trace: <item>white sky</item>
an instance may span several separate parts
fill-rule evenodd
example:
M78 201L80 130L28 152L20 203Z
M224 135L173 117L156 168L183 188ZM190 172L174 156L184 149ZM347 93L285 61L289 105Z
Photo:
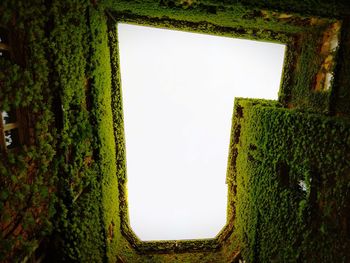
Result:
M225 181L234 97L277 99L284 57L284 45L213 36L124 24L118 24L121 71L125 124L128 186L128 202L131 227L141 240L171 240L213 238L226 225L227 188Z

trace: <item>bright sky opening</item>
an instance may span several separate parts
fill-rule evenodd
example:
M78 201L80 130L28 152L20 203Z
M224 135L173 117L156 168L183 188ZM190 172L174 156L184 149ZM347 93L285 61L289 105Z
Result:
M174 240L214 238L225 225L227 214L227 186L225 182L234 97L277 99L284 59L285 45L176 31L124 24L118 24L118 35L120 58L126 143L128 203L131 228L141 240Z

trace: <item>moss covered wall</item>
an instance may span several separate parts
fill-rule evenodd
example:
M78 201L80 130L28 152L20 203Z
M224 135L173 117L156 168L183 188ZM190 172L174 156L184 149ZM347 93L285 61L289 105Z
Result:
M102 261L105 257L105 234L103 227L101 181L103 177L99 151L99 139L96 135L100 128L100 123L104 121L104 117L96 117L97 106L95 90L104 88L103 84L94 82L94 73L98 70L93 63L92 42L89 16L90 6L88 2L76 1L62 2L53 0L48 8L49 14L49 55L52 62L51 72L52 84L57 86L60 99L54 107L61 107L61 119L62 123L59 132L59 151L56 157L59 161L59 171L57 212L53 220L56 225L53 233L52 256L51 261Z
M1 110L7 110L10 106L28 108L28 114L33 120L31 129L35 129L34 142L8 153L2 152L1 159L1 192L3 196L1 206L1 227L6 229L8 220L24 231L3 232L1 238L0 261L8 262L39 259L43 256L52 261L60 261L102 262L107 261L107 226L104 205L107 202L103 191L108 180L108 172L114 175L113 166L113 145L108 139L112 133L111 115L104 114L105 110L111 114L110 103L109 59L108 49L104 53L107 57L102 55L100 40L93 33L107 37L100 25L101 13L93 12L94 7L87 1L50 2L40 1L4 1L0 9L1 27L6 28L15 36L21 36L19 46L24 48L23 56L24 64L13 60L8 61L1 59L1 87L0 104ZM19 215L12 213L15 209L19 210ZM97 26L98 30L92 31Z
M350 199L349 187L350 177L350 122L345 119L328 117L312 114L307 114L294 110L285 110L279 105L268 101L248 100L240 99L235 102L234 129L233 140L232 147L239 152L232 165L236 166L236 171L233 175L237 185L236 200L236 232L245 259L251 262L348 262L350 258L350 237L349 233L350 219L349 211Z
M56 153L57 135L54 125L54 115L51 110L51 106L55 89L50 87L47 52L46 45L47 41L44 28L47 22L45 10L40 1L24 2L18 3L11 1L2 1L0 9L0 26L7 28L15 50L7 59L0 57L0 111L8 111L15 108L19 108L25 111L31 125L26 133L29 137L26 146L6 152L1 149L0 156L0 227L1 231L0 242L0 262L10 259L20 260L24 258L34 249L38 247L40 241L45 240L54 225L50 218L54 215L55 194L57 178L57 173L55 157Z
M130 1L122 0L81 1L5 0L0 4L0 26L9 30L16 44L13 57L9 60L0 58L0 111L15 108L24 108L30 117L29 142L14 151L0 152L0 225L2 232L0 242L0 261L9 262L44 258L51 261L85 262L231 262L240 248L245 259L252 262L269 261L281 262L308 259L312 262L347 261L349 256L349 217L346 213L349 202L349 124L344 120L327 117L323 115L340 115L343 119L350 118L350 66L349 57L350 43L349 24L350 6L345 0L336 2L322 1L301 1L287 2L271 0L267 1L161 0ZM310 95L312 82L310 74L316 70L310 59L317 57L318 50L307 44L295 47L301 50L313 49L311 53L299 53L307 61L300 63L300 70L289 80L284 83L280 97L283 106L292 105L300 111L284 109L268 102L239 101L243 116L236 115L233 133L240 124L239 143L230 145L238 153L230 164L237 162L237 168L231 168L233 198L236 203L235 232L224 241L221 249L210 251L157 253L136 251L121 232L120 202L125 202L119 193L126 190L118 185L118 181L126 180L123 146L122 109L116 32L110 22L113 19L199 32L289 43L292 58L294 40L314 34L315 39L319 39L325 23L331 23L335 18L343 20L343 25L333 88L322 94ZM304 178L308 191L302 191L297 182ZM279 13L293 13L292 18L280 19ZM319 25L312 27L310 15L317 17ZM316 250L323 252L316 256L311 253ZM320 114L301 113L306 111Z

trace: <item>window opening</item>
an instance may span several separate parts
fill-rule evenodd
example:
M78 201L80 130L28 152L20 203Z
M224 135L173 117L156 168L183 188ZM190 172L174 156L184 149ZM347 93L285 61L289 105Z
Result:
M9 49L10 51L9 43L8 34L7 30L1 27L0 28L0 58L4 58L9 59L10 57L10 56Z
M323 34L323 38L321 43L320 52L320 56L323 60L321 64L318 72L315 77L315 81L314 90L317 91L326 91L331 88L334 75L335 58L337 49L339 48L339 37L341 25L339 21L331 24Z
M0 148L3 150L13 149L19 146L21 141L23 141L21 131L20 132L19 110L15 109L12 109L8 111L0 111ZM0 59L10 59L9 33L7 29L0 27Z
M226 224L227 190L225 183L233 104L234 97L277 99L280 83L285 49L284 45L160 29L118 23L118 34L122 85L128 184L128 203L130 223L132 229L141 240L173 240L214 238Z
M1 117L2 121L1 121L2 139L2 147L5 149L12 149L17 147L20 143L19 127L19 123L17 120L17 114L16 110L11 110L9 111L2 111L1 113Z

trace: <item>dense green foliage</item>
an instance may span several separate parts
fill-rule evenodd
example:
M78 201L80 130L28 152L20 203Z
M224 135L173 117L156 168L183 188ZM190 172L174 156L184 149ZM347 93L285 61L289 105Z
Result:
M18 41L15 52L26 54L20 61L0 59L0 111L7 111L11 108L25 108L33 126L27 133L31 135L30 144L7 152L1 151L0 156L0 220L1 224L0 249L0 262L13 258L18 261L33 251L52 228L51 218L54 212L55 197L54 193L57 176L54 159L56 140L53 125L54 118L50 108L53 94L49 87L48 74L49 76L48 62L44 46L47 40L43 29L47 20L44 14L45 9L41 7L41 0L30 3L22 2L4 1L0 10L0 25L5 26L11 30L17 32ZM28 46L24 52L23 48L24 44ZM38 19L30 19L35 16Z
M116 262L117 258L117 234L120 232L118 208L118 188L116 166L115 147L115 143L113 131L112 106L111 102L112 98L111 87L111 63L110 54L108 46L108 42L106 18L103 14L103 10L100 9L90 8L90 28L92 36L91 47L92 45L92 51L91 67L94 69L92 73L92 90L94 106L94 115L96 131L96 137L98 149L98 157L100 173L101 193L102 197L100 207L100 216L103 221L104 230L103 233L106 246L106 261L111 262Z
M328 114L330 110L330 100L331 90L316 91L314 90L315 78L322 64L322 57L318 54L320 49L322 38L322 30L311 32L301 36L303 42L300 48L300 54L295 55L297 61L292 77L291 75L292 80L289 84L289 91L282 94L280 94L280 101L292 108L296 108L311 112L318 112ZM284 74L292 74L287 72Z
M21 260L40 244L43 250L49 250L48 256L51 260L68 261L87 261L102 262L106 259L105 248L106 244L102 218L101 173L106 174L101 165L98 149L102 148L98 140L93 134L104 130L99 128L104 119L98 111L103 108L96 102L91 99L97 97L92 90L99 94L109 87L100 83L96 85L92 84L95 72L99 69L99 65L92 61L93 48L91 44L90 23L88 13L91 7L88 2L79 1L64 3L53 1L50 6L45 6L39 1L32 1L26 5L20 1L6 1L1 26L11 29L16 37L23 41L18 46L28 46L24 65L19 65L13 61L1 60L1 110L12 108L27 108L35 129L35 142L2 155L1 162L1 191L2 195L1 214L1 224L12 221L1 240L1 260L12 258L16 261ZM24 230L18 235L14 226ZM106 64L109 59L103 58ZM17 209L18 215L14 214Z
M350 42L349 24L350 6L347 1L304 1L250 0L228 1L202 0L117 0L85 1L3 0L0 6L0 27L10 30L15 44L14 60L0 59L0 112L15 108L25 109L32 125L28 129L30 140L13 151L0 151L0 261L21 261L29 258L33 251L51 261L84 262L231 262L237 249L241 249L246 260L250 262L276 261L344 262L349 260L349 217L346 212L349 208L350 140L350 127L347 121L323 115L342 115L344 119L350 117L350 62L349 58ZM228 218L235 218L235 232L222 242L222 248L211 251L171 251L160 253L137 251L122 233L121 229L130 229L126 221L122 222L120 215L127 218L125 146L122 97L116 24L119 21L225 36L286 43L288 47L283 81L279 99L281 103L251 100L236 101L228 173L229 197L236 205ZM320 67L319 46L324 30L335 18L344 20L333 88L322 92L313 92L314 76ZM155 248L165 244L154 242ZM299 110L284 109L288 106Z
M54 233L55 245L52 249L57 252L55 257L65 261L101 261L104 257L104 237L101 216L101 189L99 165L93 152L98 146L93 136L94 128L91 122L95 119L89 111L92 107L91 96L91 80L94 69L89 63L91 59L89 29L86 13L88 12L88 2L80 1L71 1L67 3L59 1L53 1L51 7L52 30L50 34L50 54L52 58L52 81L59 93L62 110L62 124L58 149L59 172L58 193L59 198L57 214L55 220L56 227Z
M235 123L232 136L233 141L231 150L237 149L238 153L233 163L236 170L232 175L237 186L237 191L235 196L236 204L236 233L245 258L250 262L297 262L306 260L308 262L348 262L350 258L350 238L348 230L350 218L348 213L350 202L349 184L350 174L350 122L340 119L336 119L314 114L307 114L292 110L286 110L271 102L252 100L236 100L234 117Z

